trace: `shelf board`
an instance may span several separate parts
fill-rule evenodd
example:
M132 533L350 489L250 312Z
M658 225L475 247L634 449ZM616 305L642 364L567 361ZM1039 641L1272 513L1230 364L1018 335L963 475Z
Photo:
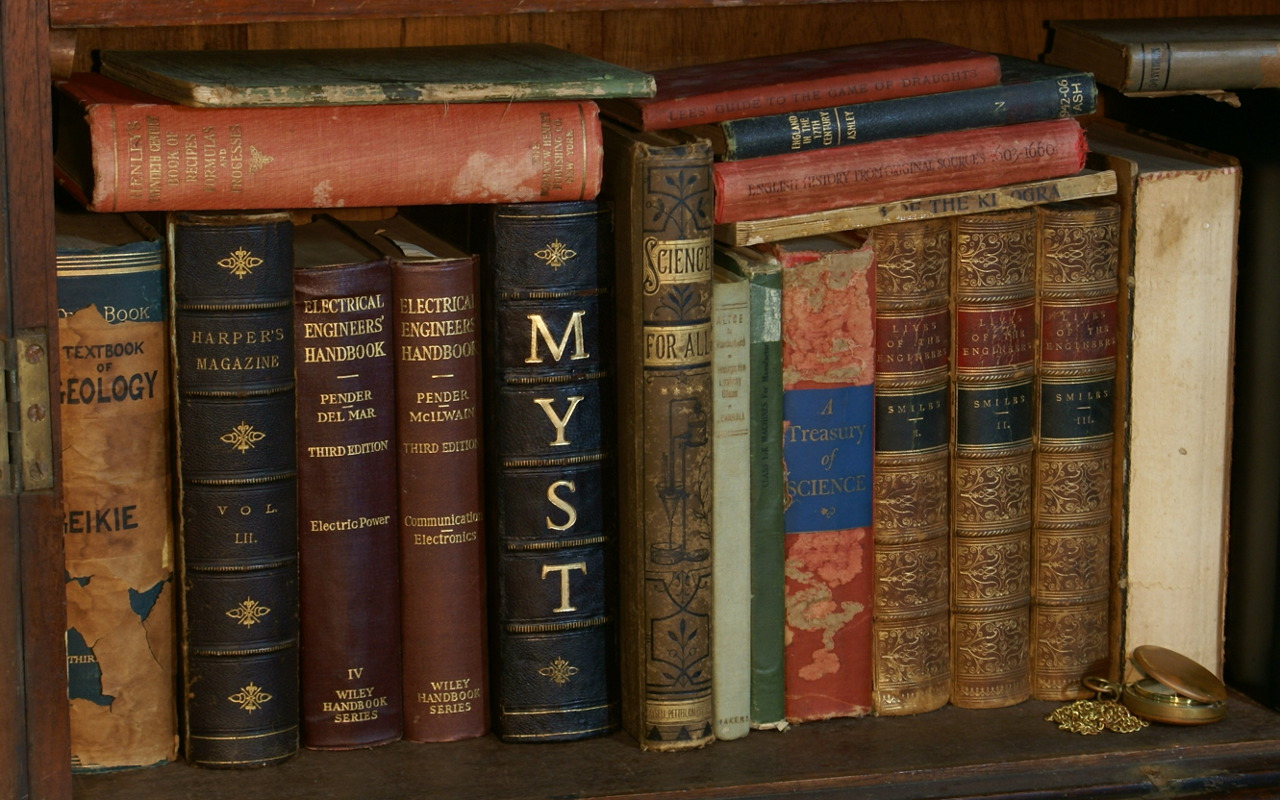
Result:
M304 751L286 764L255 770L216 771L175 764L145 770L73 777L75 800L154 800L195 796L207 800L267 797L277 800L498 800L524 798L623 798L655 800L767 797L816 800L855 791L859 800L917 800L921 798L1166 797L1188 796L1209 791L1244 794L1280 786L1280 715L1233 693L1224 721L1197 727L1153 725L1134 734L1103 733L1087 736L1062 731L1044 718L1058 703L1029 702L1007 709L975 711L948 707L916 717L847 719L800 724L785 732L757 731L740 740L717 742L701 750L677 753L644 753L625 733L568 744L504 744L491 737L446 744L397 743L370 750L339 752Z
M719 8L740 3L726 3L721 0L623 0L440 0L379 0L375 2L353 3L348 0L277 0L267 3L253 0L49 0L50 25L54 28L95 27L129 27L236 24L248 23L417 17L498 15L549 12L594 12L626 10L693 8ZM805 5L849 2L858 0L769 0L754 5Z

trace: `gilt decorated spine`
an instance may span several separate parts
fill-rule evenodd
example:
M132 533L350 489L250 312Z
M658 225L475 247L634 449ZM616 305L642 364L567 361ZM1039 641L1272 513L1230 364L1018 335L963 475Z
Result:
M488 510L490 548L494 730L503 740L533 742L574 740L605 734L618 726L615 637L616 611L615 506L613 501L610 397L612 338L608 265L611 248L608 207L589 202L497 205L489 213L485 332L489 355L485 370Z
M1037 288L1039 339L1037 386L1039 404L1034 496L1031 685L1033 698L1044 700L1078 699L1092 693L1083 683L1086 677L1111 675L1109 656L1114 421L1113 412L1118 334L1117 305L1120 226L1119 206L1110 201L1050 204L1039 208L1040 225Z
M122 216L66 211L54 217L58 237L57 270L59 370L57 391L63 443L61 455L67 614L67 672L72 770L78 772L149 766L172 760L177 754L174 550L169 461L171 400L165 260L162 242L154 230L132 228Z
M345 749L378 745L401 738L401 703L399 557L395 470L390 271L385 259L354 257L327 244L327 237L310 235L330 227L326 220L296 227L294 334L296 345L299 513L302 744L312 749Z
M180 213L169 216L178 467L181 491L180 541L183 578L184 729L186 761L206 767L250 767L279 762L296 753L299 741L297 532L292 303L292 223L285 213L223 214Z
M646 749L670 751L703 746L714 739L711 656L712 388L711 347L712 206L709 145L704 142L679 143L635 135L611 125L606 128L606 179L616 207L618 385L621 689L623 727Z
M404 257L392 260L393 338L395 357L397 458L401 564L405 739L422 742L450 741L481 736L489 731L484 557L485 525L482 490L481 341L477 260L473 255L453 258Z
M869 239L876 254L876 397L874 481L875 587L873 618L875 714L887 716L921 713L946 705L950 695L949 531L951 313L950 309L951 221L944 218L887 225L870 229Z
M1030 568L1033 450L1034 293L1037 217L1035 208L957 216L953 244L954 351L953 362L954 422L951 503L952 704L965 708L993 708L1016 704L1030 697Z

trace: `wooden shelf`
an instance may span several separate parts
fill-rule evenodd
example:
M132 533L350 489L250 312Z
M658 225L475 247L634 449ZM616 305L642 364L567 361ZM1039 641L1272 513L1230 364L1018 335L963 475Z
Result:
M149 798L269 798L273 800L516 800L520 798L698 798L784 797L793 800L854 796L862 800L918 800L922 798L1176 797L1215 792L1240 796L1274 796L1280 791L1280 715L1233 694L1225 720L1200 727L1151 726L1131 735L1109 732L1088 736L1062 731L1043 718L1059 704L1032 701L1009 709L970 711L950 707L915 717L835 720L798 725L785 732L757 731L740 740L717 742L701 750L675 753L644 752L625 734L564 744L504 744L491 737L449 744L398 743L371 750L303 753L285 764L258 770L223 772L175 764L143 771L73 777L75 800L145 800Z

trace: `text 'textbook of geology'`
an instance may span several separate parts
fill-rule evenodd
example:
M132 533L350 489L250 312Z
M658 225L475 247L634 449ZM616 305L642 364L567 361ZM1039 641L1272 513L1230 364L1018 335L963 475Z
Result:
M583 100L512 103L336 105L277 108L191 108L150 96L95 73L81 73L57 82L55 178L92 211L323 208L433 204L592 200L599 190L602 150L597 106Z

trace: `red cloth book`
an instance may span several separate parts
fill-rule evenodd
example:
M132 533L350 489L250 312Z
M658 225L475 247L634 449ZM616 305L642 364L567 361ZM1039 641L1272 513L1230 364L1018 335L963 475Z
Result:
M1074 174L1083 168L1087 149L1082 129L1074 118L935 134L717 163L714 168L716 224L818 212L848 206L1000 186Z
M56 180L93 211L319 208L594 199L600 187L602 148L597 106L589 101L544 101L460 104L393 104L259 108L190 108L147 95L96 73L80 73L58 82L55 164Z
M749 58L713 64L680 67L654 72L656 91L655 96L600 101L603 113L641 130L659 130L857 102L912 96L998 84L1001 72L996 55L938 41L916 38L867 43L789 54Z
M873 384L875 359L874 256L871 249L842 236L815 236L761 246L782 263L782 323L785 621L784 685L786 718L792 722L869 714L872 701L872 662L873 538L872 534Z

